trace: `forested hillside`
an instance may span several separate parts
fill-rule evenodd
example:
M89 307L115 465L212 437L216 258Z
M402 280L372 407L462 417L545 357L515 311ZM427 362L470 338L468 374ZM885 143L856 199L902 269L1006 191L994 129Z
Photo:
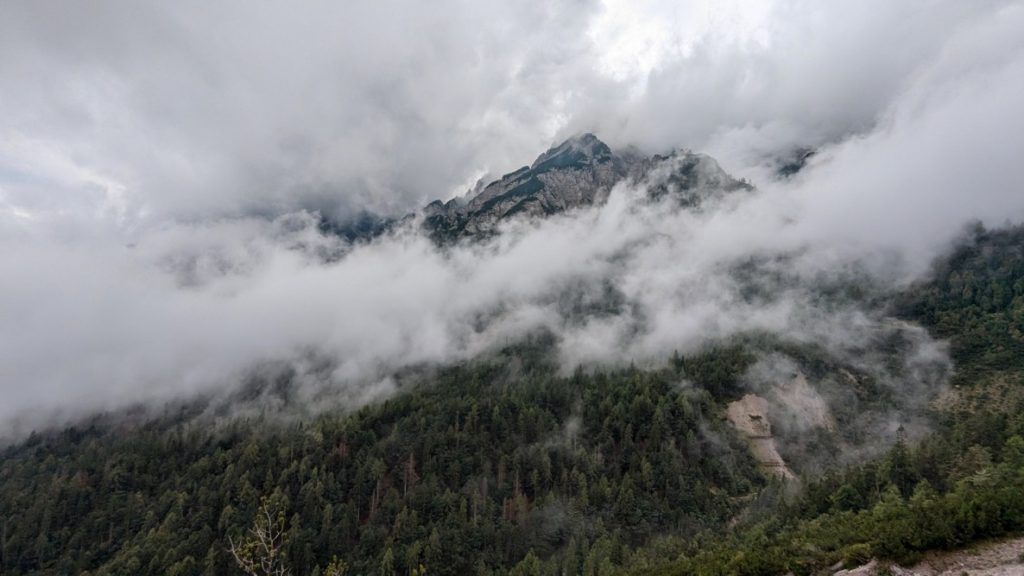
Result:
M1018 227L989 231L979 225L973 228L950 256L936 264L932 281L908 292L899 300L899 313L924 324L937 336L950 339L952 355L959 365L957 382L970 385L1004 371L1010 379L1020 381L1024 367L1024 228Z
M311 422L280 425L249 418L212 430L189 409L137 427L106 422L36 436L4 453L0 477L0 512L6 520L2 565L5 573L226 574L235 570L226 539L244 533L263 497L287 516L287 560L295 574L313 574L335 555L345 559L353 573L406 573L422 565L431 574L470 574L510 568L529 555L591 570L620 562L626 550L661 532L688 534L723 524L764 483L744 445L717 415L718 406L706 390L681 390L675 370L643 371L632 369L561 378L547 361L551 342L540 338L489 360L445 370L422 386L346 417L326 416ZM706 364L727 380L744 365L727 354L713 352L694 361Z
M752 522L724 538L713 532L688 542L671 540L680 559L668 563L656 548L638 555L636 574L805 574L840 561L849 568L875 557L907 563L919 558L922 551L960 548L974 541L1024 532L1024 358L1021 332L1024 328L1024 227L988 230L976 225L947 257L936 263L931 278L896 296L894 309L903 317L921 323L938 336L949 339L956 366L951 392L933 403L932 420L935 432L914 447L900 441L885 458L828 474L764 520Z
M895 447L883 456L788 485L765 476L740 436L723 418L725 404L743 393L739 380L760 354L784 351L807 365L815 363L813 348L750 338L681 357L658 369L581 370L562 376L551 352L556 343L543 333L491 356L416 376L392 398L348 414L334 411L312 419L226 418L205 401L168 405L156 419L111 413L60 431L40 431L0 455L0 572L7 574L240 574L228 547L246 534L262 505L283 527L281 561L295 574L323 574L334 557L347 574L783 574L805 574L838 561L854 564L874 556L904 561L927 549L958 547L976 540L1024 530L1024 404L1016 390L1024 376L1021 337L1024 290L1024 228L977 232L937 267L935 277L894 298L893 310L951 340L960 395L931 414L933 433L918 443L895 437ZM986 398L992 381L999 381L998 398Z

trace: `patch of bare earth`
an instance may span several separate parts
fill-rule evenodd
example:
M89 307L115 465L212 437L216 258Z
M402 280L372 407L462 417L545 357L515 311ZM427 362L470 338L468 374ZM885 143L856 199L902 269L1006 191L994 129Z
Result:
M747 438L754 457L766 472L772 475L787 479L796 479L794 475L778 452L768 416L768 402L763 398L753 394L747 394L740 399L729 404L727 408L727 416L733 426Z
M931 555L905 573L909 576L961 576L965 574L969 576L1024 576L1024 538L1018 538L989 544L962 551Z
M921 562L909 568L893 566L886 572L877 561L852 569L832 572L833 576L881 576L886 573L895 576L1024 576L1024 538L1016 538L995 543L981 545L965 550L930 554Z

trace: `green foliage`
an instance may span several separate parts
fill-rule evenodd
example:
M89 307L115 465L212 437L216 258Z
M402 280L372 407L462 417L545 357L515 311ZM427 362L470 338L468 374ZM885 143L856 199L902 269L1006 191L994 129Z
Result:
M832 511L821 514L801 514L798 509L789 509L790 516L734 532L726 538L709 536L697 540L683 559L652 569L637 569L636 574L677 575L730 574L743 575L780 574L791 571L795 574L808 574L837 562L850 566L862 564L874 556L903 563L914 562L924 551L960 548L974 541L1024 532L1024 468L1004 460L994 463L959 481L949 491L939 494L926 482L918 485L910 498L904 498L894 484L888 484L877 493L863 495L871 504L856 511ZM920 456L912 451L911 458Z
M972 229L950 256L937 263L930 281L910 289L897 303L901 313L922 323L938 336L952 339L951 353L960 367L956 382L970 384L993 372L1012 371L1019 376L1024 367L1024 227L1020 226L991 231L985 229L979 224Z
M756 359L747 346L737 343L733 344L713 346L687 358L676 353L672 359L672 364L685 377L719 398L733 398L742 395L738 380Z
M0 453L0 574L241 574L230 548L245 552L251 530L271 527L280 537L276 554L294 575L391 574L587 574L777 575L788 572L803 576L839 562L852 566L873 557L906 562L929 550L959 547L974 541L1024 531L1024 401L1007 401L1001 410L961 411L936 418L936 433L913 446L900 438L884 457L843 470L828 471L794 497L782 483L765 481L743 443L722 420L723 404L743 393L740 379L758 353L781 352L797 361L812 379L838 369L823 350L759 334L718 345L685 357L677 354L665 370L627 369L561 377L549 359L550 339L532 339L491 358L441 370L389 400L351 412L282 424L259 418L228 418L215 426L197 415L213 410L203 405L170 408L157 419L110 418L32 437ZM896 300L895 309L951 341L959 382L983 387L996 374L1022 380L1024 366L1024 228L989 232L979 228L946 260L936 265L934 281L914 286ZM869 380L859 380L857 404L895 402ZM857 415L836 406L836 422L849 428ZM840 287L832 290L847 300L866 296Z
M591 565L591 573L606 573L630 549L659 533L690 534L725 523L763 480L743 444L719 418L721 406L704 390L679 386L677 372L628 370L559 377L540 346L523 346L504 357L444 370L416 389L348 415L328 415L282 427L261 420L233 421L217 430L189 415L139 425L93 425L40 436L4 452L0 465L0 516L8 519L2 561L4 574L79 573L104 574L239 573L228 549L258 523L262 509L273 508L268 524L283 531L281 553L294 574L325 573L333 557L343 558L350 574L384 573L470 574L516 568L520 573L551 572L556 564L573 573Z
M636 574L673 575L711 575L810 574L839 562L853 566L873 557L911 563L927 550L960 548L974 541L1024 532L1024 401L1018 399L998 410L963 410L939 416L936 433L911 448L900 440L884 458L839 472L832 472L807 486L795 502L784 504L766 520L726 533L710 532L679 545L679 561L650 563L647 549L636 550L631 563ZM896 309L908 318L920 321L941 337L949 338L957 368L956 383L985 386L998 374L1020 382L1024 373L1024 227L989 232L977 226L949 257L937 263L932 280L912 287L897 298Z

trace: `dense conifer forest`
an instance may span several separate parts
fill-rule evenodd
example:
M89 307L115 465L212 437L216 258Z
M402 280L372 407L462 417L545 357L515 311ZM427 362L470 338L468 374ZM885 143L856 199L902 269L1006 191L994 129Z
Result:
M898 315L950 340L956 367L951 398L933 405L930 435L912 443L899 436L883 456L807 476L798 486L765 476L738 433L723 418L724 405L741 393L736 383L758 354L787 344L750 338L675 357L663 368L584 370L562 375L550 351L558 344L542 333L478 360L416 374L392 397L349 413L333 411L311 418L223 415L207 401L167 404L160 415L106 414L58 431L40 431L0 452L0 572L7 574L241 574L231 550L264 513L281 531L280 563L294 574L750 574L805 574L840 561L852 566L875 557L906 563L927 550L952 548L1024 529L1024 229L977 230L936 267L932 278L895 296L889 304Z

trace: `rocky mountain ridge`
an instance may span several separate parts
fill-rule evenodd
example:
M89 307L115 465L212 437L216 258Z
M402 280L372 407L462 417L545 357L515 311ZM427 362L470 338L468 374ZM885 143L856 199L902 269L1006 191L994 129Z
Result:
M602 204L606 201L613 187L621 182L645 186L649 200L660 200L670 195L683 207L698 208L704 201L732 192L753 190L749 183L731 176L710 156L685 150L647 156L632 147L617 152L592 134L586 133L568 139L539 155L531 165L522 167L469 192L464 196L446 201L435 200L419 211L400 218L391 219L364 212L343 223L322 220L321 230L355 242L373 239L401 224L419 220L419 226L438 244L448 244L469 238L485 238L496 234L501 223L516 217L542 217Z
M748 183L731 177L709 156L678 149L666 155L645 156L633 148L616 152L592 134L586 133L571 138L544 152L529 166L524 166L488 184L473 197L432 202L424 208L422 226L432 238L443 243L465 238L493 235L502 221L519 216L540 217L604 203L615 185L623 181L647 185L648 197L656 199L672 194L683 206L695 207L708 198L730 192L753 189Z

